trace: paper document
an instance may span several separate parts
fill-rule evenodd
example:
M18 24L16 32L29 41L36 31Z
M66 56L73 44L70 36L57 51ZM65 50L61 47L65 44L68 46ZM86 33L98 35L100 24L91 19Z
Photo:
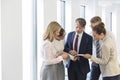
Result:
M77 54L77 56L84 56L84 54Z
M73 59L74 61L74 55L73 57L70 53L69 56L72 61Z

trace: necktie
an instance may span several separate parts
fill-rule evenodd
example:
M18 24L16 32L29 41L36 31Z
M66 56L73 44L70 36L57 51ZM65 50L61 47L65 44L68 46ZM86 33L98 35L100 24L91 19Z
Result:
M75 50L77 51L78 43L78 39L79 35L77 35L75 40L74 49Z
M98 39L96 42L96 53L97 57L100 57L99 53L100 51L100 44Z

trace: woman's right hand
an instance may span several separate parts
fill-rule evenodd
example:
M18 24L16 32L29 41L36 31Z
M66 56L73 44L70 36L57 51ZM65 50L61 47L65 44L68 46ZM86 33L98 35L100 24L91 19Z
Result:
M67 59L68 57L68 53L64 53L60 55L64 58L62 59Z
M92 55L88 54L84 54L83 57L88 59L91 58Z

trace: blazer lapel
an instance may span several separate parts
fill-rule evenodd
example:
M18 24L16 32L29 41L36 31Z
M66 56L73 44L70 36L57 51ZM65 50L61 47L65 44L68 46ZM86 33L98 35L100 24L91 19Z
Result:
M75 35L75 32L73 32L73 34L71 36L72 47L73 49L73 43Z
M85 40L84 42L85 38L85 33L83 31L83 34L81 38L80 47L79 45L79 50L82 50L84 46Z

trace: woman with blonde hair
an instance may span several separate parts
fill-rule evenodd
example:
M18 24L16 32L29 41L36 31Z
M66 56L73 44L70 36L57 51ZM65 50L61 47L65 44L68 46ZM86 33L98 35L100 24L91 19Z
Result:
M60 24L55 21L52 21L48 26L44 34L43 39L43 43L41 49L41 54L43 65L42 63L41 71L41 75L40 80L64 80L64 69L61 70L63 70L63 74L59 75L57 74L61 71L57 70L60 68L57 68L61 65L59 64L63 65L63 60L68 58L68 54L63 52L63 49L65 48L61 48L61 45L60 48L56 48L55 41L55 40L59 40L60 39L59 37L61 28ZM63 66L62 68L64 68Z

